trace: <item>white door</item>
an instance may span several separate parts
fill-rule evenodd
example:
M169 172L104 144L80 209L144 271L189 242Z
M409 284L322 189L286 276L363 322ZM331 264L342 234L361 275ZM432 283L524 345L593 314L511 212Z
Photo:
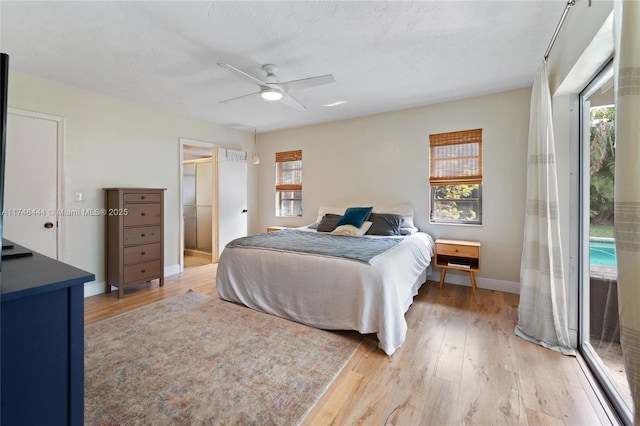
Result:
M7 117L6 152L3 234L5 238L51 258L57 258L57 223L56 219L57 199L58 131L59 120L17 114L10 111Z
M227 149L219 149L218 156L218 195L219 255L227 243L236 238L247 235L247 168L246 153Z

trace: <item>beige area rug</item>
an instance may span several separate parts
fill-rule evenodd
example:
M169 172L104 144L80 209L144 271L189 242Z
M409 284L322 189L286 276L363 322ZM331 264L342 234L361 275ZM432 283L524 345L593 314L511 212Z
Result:
M229 424L290 425L300 421L351 357L360 342L357 335L322 331L193 292L188 292L85 327L85 425L190 425Z

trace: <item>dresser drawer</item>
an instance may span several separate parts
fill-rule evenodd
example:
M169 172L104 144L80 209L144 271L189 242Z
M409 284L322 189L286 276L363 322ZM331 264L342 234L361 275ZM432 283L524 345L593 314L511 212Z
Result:
M137 245L142 244L156 243L161 241L161 230L160 226L148 226L144 227L125 228L123 231L123 242L125 246Z
M133 226L157 224L161 224L161 208L160 204L124 204L124 208L127 213L123 219L124 226Z
M143 192L139 193L123 193L123 199L125 203L131 202L138 203L159 203L161 200L161 194L156 192L157 193L146 193Z
M123 261L125 265L128 265L146 262L160 259L161 253L160 243L153 244L149 244L129 247L124 248L124 257Z
M436 251L440 255L445 255L461 257L475 258L479 258L479 247L475 246L456 245L452 244L446 244L438 243Z
M133 265L125 266L123 271L124 275L124 282L129 283L143 281L158 278L162 275L160 274L161 264L160 259L155 261L147 262Z

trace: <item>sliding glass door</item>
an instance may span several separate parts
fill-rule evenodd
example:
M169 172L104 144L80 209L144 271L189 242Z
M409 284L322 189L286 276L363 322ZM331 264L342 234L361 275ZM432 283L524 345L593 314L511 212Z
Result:
M615 105L613 83L613 66L609 65L595 77L580 96L581 116L580 167L580 262L580 287L581 295L580 330L579 336L581 353L623 420L630 420L632 403L620 346L620 329L618 315L617 271L614 230L615 121Z

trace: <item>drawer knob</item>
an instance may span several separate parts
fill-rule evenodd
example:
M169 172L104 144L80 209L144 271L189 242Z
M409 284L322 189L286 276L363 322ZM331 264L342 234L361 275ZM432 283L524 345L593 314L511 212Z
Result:
M141 216L146 216L146 214L147 213L143 212L142 211Z
M145 237L147 235L143 233L142 232L141 237Z
M142 256L146 255L146 252L142 251L141 254Z
M457 249L453 250L457 253L459 250Z
M141 199L144 200L145 198L145 196L141 196Z
M141 273L145 273L146 271L147 270L143 269L142 268Z

